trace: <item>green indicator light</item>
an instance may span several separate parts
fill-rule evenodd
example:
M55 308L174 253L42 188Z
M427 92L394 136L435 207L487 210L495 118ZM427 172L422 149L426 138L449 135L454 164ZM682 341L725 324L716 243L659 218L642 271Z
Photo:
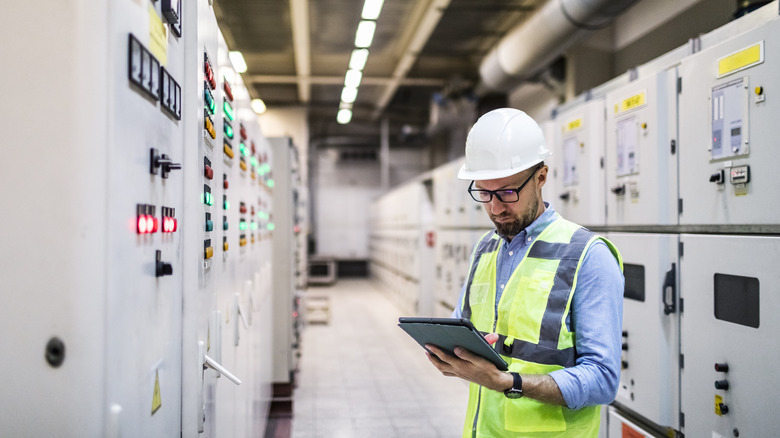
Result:
M258 162L256 158L257 157L252 156L250 159L250 163L252 167L256 167L258 166Z
M268 187L273 188L275 184L274 180L272 179L268 179L267 183Z
M248 155L248 151L244 142L242 141L239 146L240 151L243 156L247 156Z
M211 193L207 193L207 197L208 205L213 205L214 200L213 199L213 195Z
M275 229L275 225L272 223L270 223L267 225L267 229L271 231L273 231Z
M247 225L245 221L240 221L239 225L239 229L243 231L247 229Z
M223 100L223 107L224 113L232 122L234 119L234 115L232 106L226 101L228 100Z
M224 201L224 209L227 210L231 207L230 206L229 201Z
M251 229L253 230L257 230L258 226L256 225L258 224L253 221L251 223Z
M268 171L269 173L271 169L269 164L265 163L264 164L264 169L267 174Z
M230 139L233 139L234 136L233 127L226 123L224 123L224 132L226 136Z

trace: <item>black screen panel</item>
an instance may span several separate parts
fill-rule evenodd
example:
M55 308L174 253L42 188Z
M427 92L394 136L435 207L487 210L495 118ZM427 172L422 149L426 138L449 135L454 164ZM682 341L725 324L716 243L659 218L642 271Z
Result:
M757 278L715 273L714 278L714 314L717 319L755 328L759 328L760 318L759 282Z

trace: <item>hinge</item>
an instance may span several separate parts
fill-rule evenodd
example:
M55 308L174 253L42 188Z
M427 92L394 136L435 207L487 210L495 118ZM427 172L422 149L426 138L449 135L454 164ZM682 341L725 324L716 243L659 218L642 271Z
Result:
M684 309L684 304L683 306L684 301L683 298L679 298L679 312L682 313L683 313Z
M676 140L674 139L672 139L670 143L671 149L671 153L673 156L676 152Z
M678 247L678 255L679 257L683 257L684 253L684 242L679 242Z
M678 77L677 80L677 93L680 94L681 94L682 90L682 77Z
M678 198L678 215L681 215L683 212L683 200L682 198Z
M680 428L685 427L685 414L682 412L680 412Z
M680 369L683 369L684 367L684 354L681 353L679 356L679 365Z

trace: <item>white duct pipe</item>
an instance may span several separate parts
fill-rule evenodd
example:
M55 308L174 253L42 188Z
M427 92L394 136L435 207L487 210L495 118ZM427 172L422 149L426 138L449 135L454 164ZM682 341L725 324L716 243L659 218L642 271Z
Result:
M478 88L478 93L486 88L491 90L506 91L538 73L573 44L592 32L595 28L588 24L606 10L622 12L639 0L549 0L544 6L528 19L508 33L488 54L483 60L480 66L481 83ZM603 20L599 25L607 25Z

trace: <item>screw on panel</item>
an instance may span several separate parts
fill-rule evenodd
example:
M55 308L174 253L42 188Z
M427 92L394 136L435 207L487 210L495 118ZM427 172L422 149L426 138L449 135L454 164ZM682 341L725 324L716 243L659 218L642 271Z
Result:
M56 337L52 337L48 342L46 346L45 355L46 360L49 365L55 368L59 367L64 361L65 357L65 345L60 339Z

